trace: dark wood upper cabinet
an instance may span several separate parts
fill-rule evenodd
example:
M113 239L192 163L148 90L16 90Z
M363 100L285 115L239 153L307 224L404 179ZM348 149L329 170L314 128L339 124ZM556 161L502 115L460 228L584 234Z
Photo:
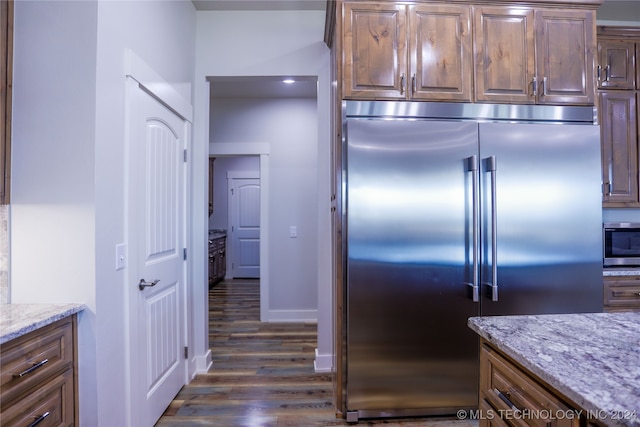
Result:
M640 208L640 110L638 106L640 102L640 67L637 62L640 54L640 27L612 27L602 26L597 28L598 48L598 71L599 121L601 132L602 158L603 207Z
M470 18L470 9L469 5L421 4L367 3L344 3L343 97L347 99L395 99L472 101L472 60Z
M474 24L475 68L475 97L478 102L535 103L533 88L536 69L535 64L535 45L534 10L526 8L514 8L494 6L479 6L474 8Z
M595 101L594 55L596 42L595 35L595 12L590 10L574 10L496 6L479 6L474 9L474 24L476 101L525 104L578 105L593 105Z
M551 7L520 5L458 3L370 1L347 1L340 4L342 16L336 19L339 72L343 99L384 100L412 100L567 105L594 105L596 100L595 56L596 52L595 8Z
M406 6L392 3L355 3L344 5L344 63L343 88L345 97L369 99L384 98L396 99L405 97L407 62Z
M409 74L410 78L408 91L410 98L443 101L472 101L473 64L470 13L471 8L467 5L418 4L409 6Z
M614 40L605 38L598 41L598 87L604 89L630 89L632 90L636 88L636 69L635 65L636 55L636 43L629 40Z
M604 91L599 94L603 177L603 201L605 206L612 203L637 203L639 199L638 186L638 148L637 111L636 94L631 91Z

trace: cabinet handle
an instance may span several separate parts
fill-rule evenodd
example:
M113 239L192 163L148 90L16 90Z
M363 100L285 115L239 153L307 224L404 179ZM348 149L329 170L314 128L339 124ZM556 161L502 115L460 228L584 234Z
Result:
M537 84L537 77L534 76L531 83L532 87L532 96L536 97L538 89Z
M605 68L605 81L609 82L610 80L610 65L607 65Z
M29 374L45 365L47 362L48 364L48 359L43 359L45 360L40 361L24 371L18 374L13 374L14 378L20 378Z
M412 79L412 94L415 94L417 91L416 76L417 75L413 74Z
M548 95L547 90L547 77L544 77L543 79L542 86L543 92L543 96L547 96Z
M400 94L403 95L404 95L405 91L405 73L403 73L401 74L400 87Z
M636 296L640 296L640 292L632 292L621 290L623 291L615 291L615 290L611 292L611 295L614 297L624 297L628 295Z
M491 297L492 301L498 301L498 285L497 268L498 264L497 257L497 199L497 161L496 156L491 156L486 159L487 165L487 171L490 172L491 182L491 229L492 247L491 251L492 255L492 281L489 285L491 289Z
M478 163L478 159L477 155L473 155L467 159L468 164L467 171L472 173L472 216L473 228L472 232L473 238L473 282L468 284L472 287L472 299L474 303L479 302L478 269L479 271L479 196Z
M40 423L41 422L50 415L50 414L49 410L42 415L37 418L34 422L29 425L29 427L33 427Z
M502 401L508 405L510 409L511 409L517 413L520 413L521 411L508 397L508 396L500 391L496 388L494 388L494 391Z
M597 80L600 81L601 81L601 72L602 68L599 64L597 67Z

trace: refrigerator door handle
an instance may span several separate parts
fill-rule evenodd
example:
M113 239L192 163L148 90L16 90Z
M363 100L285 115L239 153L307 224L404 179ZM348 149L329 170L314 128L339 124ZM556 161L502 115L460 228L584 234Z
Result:
M479 208L479 189L478 166L478 158L477 154L467 158L467 171L472 173L472 219L473 225L472 230L473 238L473 252L472 256L473 262L473 280L471 284L469 284L472 288L472 296L473 302L479 302L479 294L480 294L478 282L479 278Z
M497 193L496 188L496 177L497 163L495 155L487 158L487 169L490 173L491 177L491 227L492 249L492 280L490 284L492 301L498 301L497 263L497 204L496 197Z

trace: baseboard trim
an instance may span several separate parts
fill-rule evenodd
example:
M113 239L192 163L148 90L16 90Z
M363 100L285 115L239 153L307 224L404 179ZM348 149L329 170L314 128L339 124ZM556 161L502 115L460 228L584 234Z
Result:
M269 310L267 322L317 322L317 310Z
M332 364L333 358L331 354L324 354L322 355L318 353L318 349L316 347L315 352L314 368L316 373L329 373L333 370Z
M212 356L211 351L209 348L206 353L202 356L198 356L192 359L192 366L194 366L193 374L191 377L192 380L196 375L201 374L207 373L212 365Z

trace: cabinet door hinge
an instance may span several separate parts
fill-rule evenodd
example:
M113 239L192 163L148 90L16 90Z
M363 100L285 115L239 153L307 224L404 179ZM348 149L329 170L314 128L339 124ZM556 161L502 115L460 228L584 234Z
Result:
M186 345L184 348L184 358L187 359L188 359L188 348Z
M187 260L187 248L183 248L183 260Z

